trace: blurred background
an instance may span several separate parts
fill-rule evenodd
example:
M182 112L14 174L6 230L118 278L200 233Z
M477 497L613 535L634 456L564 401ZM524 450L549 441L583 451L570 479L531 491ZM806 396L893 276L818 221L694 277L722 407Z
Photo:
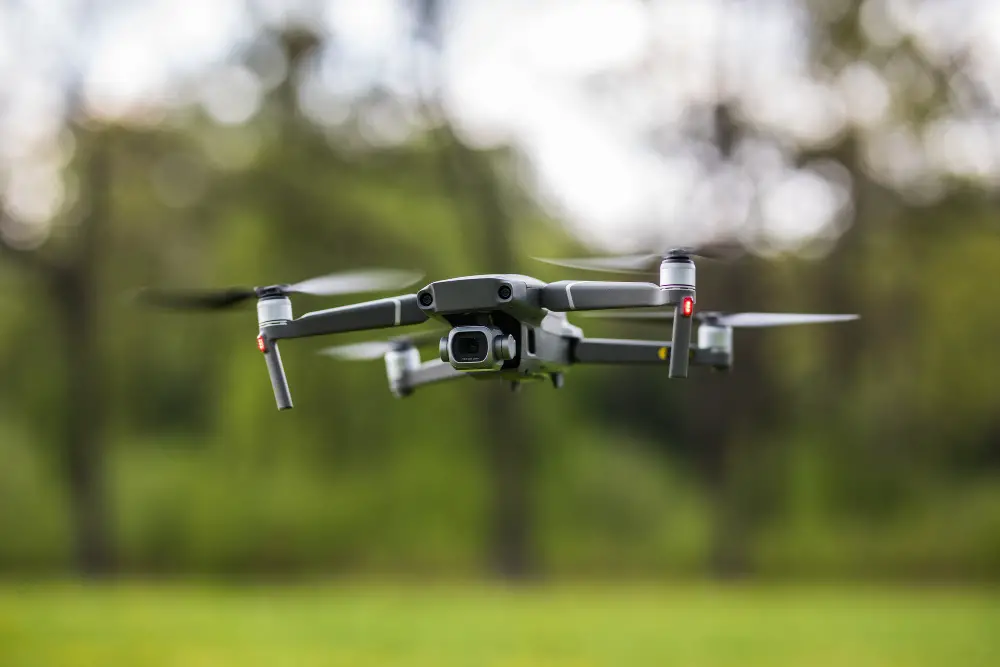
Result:
M1000 576L1000 286L1000 4L986 0L436 0L5 0L0 3L0 578L0 656L26 634L30 608L47 620L83 603L38 581L93 579L235 582L292 581L578 582L686 586L705 580L802 587L833 581L920 585L947 582L971 594L991 589ZM289 343L283 353L297 409L279 414L258 352L253 308L217 316L163 314L134 307L127 294L140 286L261 285L370 266L423 270L428 280L493 271L528 273L542 279L599 278L532 262L531 257L647 251L710 240L737 240L749 251L740 262L700 264L700 309L861 313L858 323L737 334L734 371L669 382L662 368L577 368L561 392L540 384L515 395L499 384L455 382L393 399L380 361L350 364L315 355L333 339ZM591 335L668 339L668 327L575 319ZM989 604L961 624L970 645L1000 650L984 624L1000 617ZM296 313L347 302L301 296Z

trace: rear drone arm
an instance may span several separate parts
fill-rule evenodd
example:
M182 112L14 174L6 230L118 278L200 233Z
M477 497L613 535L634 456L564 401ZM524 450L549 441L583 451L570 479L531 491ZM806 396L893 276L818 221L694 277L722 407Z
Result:
M560 281L541 288L541 306L554 311L574 311L615 309L671 305L674 309L672 340L669 346L684 353L676 355L665 354L663 360L667 361L670 378L682 378L687 376L688 366L691 360L687 352L690 348L695 292L693 286L680 286L674 285L662 286L649 283L589 281ZM635 354L634 350L622 350L623 355Z
M283 411L293 406L277 343L278 340L418 324L426 321L429 317L420 309L415 295L404 295L308 313L296 319L291 319L291 306L287 297L263 299L258 302L258 314L260 329L258 340L259 349L264 354L278 408Z
M423 363L415 368L405 371L396 379L390 378L390 390L398 397L406 397L419 387L456 379L469 377L468 373L454 369L449 363L435 359Z
M571 348L570 358L573 364L597 364L632 365L636 364L659 365L670 364L673 347L671 342L616 339L583 338L578 340ZM689 363L696 366L706 366L725 370L731 366L731 356L723 351L700 348L689 348Z
M561 312L652 307L672 304L679 304L684 296L694 296L694 290L668 290L652 283L593 281L561 281L548 284L540 288L540 305L550 310Z

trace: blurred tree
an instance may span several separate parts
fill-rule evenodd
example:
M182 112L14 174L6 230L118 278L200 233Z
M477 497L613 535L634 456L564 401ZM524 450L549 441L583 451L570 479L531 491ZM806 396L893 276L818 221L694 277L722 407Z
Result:
M491 383L484 390L481 411L484 421L482 431L491 488L489 556L493 571L503 577L514 580L525 578L535 569L532 530L531 490L533 485L532 443L529 413L521 409L515 392L520 386ZM441 156L441 178L447 195L457 206L460 217L469 221L466 228L474 228L470 221L478 220L483 233L480 240L479 264L484 272L511 273L517 264L514 252L515 225L507 209L501 182L493 166L494 156L476 151L463 144L448 124L440 102L440 65L434 65L423 101L428 122L443 121L444 125L432 130ZM445 10L439 0L415 0L416 42L429 45L437 60L441 58L441 33ZM462 234L467 244L471 240L469 235Z
M71 513L76 565L81 575L96 576L111 573L114 563L106 484L104 427L107 415L107 394L103 384L106 374L102 351L100 310L102 298L101 280L107 242L105 235L111 213L109 205L112 182L112 137L109 131L92 127L77 129L78 163L84 197L74 214L79 217L63 244L48 244L44 249L21 249L0 237L0 251L34 273L43 283L56 317L63 361L62 400L58 406L51 406L52 417L61 423L59 442L60 462L64 467Z
M492 487L491 530L491 559L495 571L506 578L521 579L533 571L533 546L531 536L532 512L530 499L533 482L532 452L533 448L529 413L521 408L516 392L521 386L492 382L484 393L481 413L485 419L483 432ZM476 153L463 146L449 132L445 150L450 152L454 161L452 196L456 202L462 202L462 192L472 204L468 213L483 222L482 255L484 272L511 273L516 265L513 249L514 224L506 212L497 177L490 162L490 156Z
M259 112L241 124L212 123L194 103L150 117L154 125L73 125L77 149L67 182L79 175L83 202L56 220L52 237L40 248L19 245L13 234L0 249L4 263L34 274L48 298L43 309L28 291L0 299L6 417L0 446L14 452L0 492L2 562L34 565L38 554L59 551L60 540L34 536L11 496L38 515L54 515L55 498L69 497L78 570L96 573L110 567L113 536L127 568L203 572L427 570L449 573L488 565L502 576L519 577L550 561L616 575L629 562L659 573L679 561L720 574L805 573L998 572L998 423L995 372L1000 319L989 305L997 261L995 183L982 174L954 173L919 156L941 125L952 162L971 150L956 127L995 120L989 82L971 75L981 59L922 50L920 34L890 44L878 3L809 1L798 38L808 41L810 84L831 91L854 75L891 94L884 119L868 124L850 119L823 143L804 145L778 127L755 124L752 89L773 82L734 72L677 116L643 107L666 138L657 148L713 183L706 214L733 209L727 184L753 181L755 163L742 161L760 147L785 170L826 166L851 186L854 220L821 262L776 257L702 266L698 308L862 312L861 323L797 331L738 332L735 371L669 383L657 369L577 369L572 390L557 396L512 396L502 385L445 385L396 404L373 368L315 361L309 341L289 347L286 362L299 405L292 416L275 414L263 370L252 350L252 308L224 318L180 318L107 310L106 288L147 282L230 283L288 279L375 262L424 268L436 278L482 270L512 271L527 247L565 248L571 240L511 206L508 153L471 148L446 116L439 81L427 81L425 113L397 143L370 141L388 111L413 119L413 99L388 87L336 95L330 119L316 119L305 110L304 69L337 59L338 37L299 28L252 36L281 46L288 76L262 96ZM65 488L11 480L52 439ZM626 89L642 108L677 67L651 57L648 87ZM211 67L242 68L243 45L195 75L213 82ZM608 435L609 425L630 431L662 457ZM794 85L786 101L797 115L812 113ZM424 2L422 25L438 26L438 2ZM413 67L427 75L435 60L418 47ZM729 16L781 3L729 3ZM834 111L854 95L830 93ZM541 516L535 494L548 501L551 519ZM109 491L104 489L104 453L110 457ZM696 493L680 482L687 473L699 482ZM790 200L793 218L811 202ZM753 210L741 232L764 220ZM667 330L635 327L637 338ZM775 183L752 183L760 197Z

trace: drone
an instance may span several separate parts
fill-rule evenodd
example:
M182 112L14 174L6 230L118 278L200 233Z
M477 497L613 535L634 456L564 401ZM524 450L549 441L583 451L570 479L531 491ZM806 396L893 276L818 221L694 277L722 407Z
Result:
M522 274L473 275L434 281L410 293L311 312L294 317L291 294L326 296L395 290L415 285L424 275L408 271L372 270L335 274L294 284L202 291L145 290L139 293L145 303L172 308L222 310L256 299L258 322L257 347L265 360L278 410L291 409L293 404L279 349L279 341L360 331L404 327L435 321L442 329L377 341L326 348L322 353L336 358L358 360L383 358L390 391L398 398L409 396L420 387L460 378L504 380L515 390L528 380L548 380L557 389L563 386L566 369L579 365L594 364L666 366L669 378L687 378L690 365L728 372L733 366L733 329L847 321L857 319L858 315L696 312L696 274L694 258L726 259L728 251L685 247L654 254L576 259L538 259L555 265L582 270L651 274L659 267L659 282L568 280L548 283ZM670 341L588 338L566 315L578 311L618 319L672 320L672 335ZM419 349L437 343L438 358L423 361ZM691 344L695 321L698 325L695 345Z

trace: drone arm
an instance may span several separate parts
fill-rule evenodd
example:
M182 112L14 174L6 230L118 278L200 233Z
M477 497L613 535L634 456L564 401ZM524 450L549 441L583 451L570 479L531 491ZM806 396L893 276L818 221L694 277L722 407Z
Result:
M651 365L669 365L673 346L671 342L618 339L584 338L577 341L571 349L571 361L576 364ZM698 366L707 366L717 368L728 368L731 360L725 352L698 348L689 348L689 363Z
M679 303L683 295L693 295L693 291L680 294L681 290L666 290L652 283L591 281L559 281L546 285L540 289L540 305L550 310L561 312L661 306L673 303Z
M291 409L293 405L278 346L278 340L332 334L367 329L375 329L416 324L426 321L428 317L418 308L416 295L404 295L309 313L293 320L264 323L260 330L258 345L265 358L277 406L281 410Z
M651 283L584 281L563 281L549 284L541 289L541 306L555 311L597 310L671 305L674 309L673 335L670 347L684 352L672 357L665 351L661 360L668 360L670 377L686 378L691 357L689 353L692 330L691 316L695 293L694 289L671 287L667 289ZM624 356L647 354L627 347L620 350Z
M265 330L270 338L277 339L298 338L362 330L388 328L422 323L428 319L427 315L420 309L415 295L404 295L308 313L296 319L284 323L267 326Z
M589 339L585 338L580 340L573 346L571 355L573 363L602 364L663 364L668 363L672 344L667 342L608 339Z

